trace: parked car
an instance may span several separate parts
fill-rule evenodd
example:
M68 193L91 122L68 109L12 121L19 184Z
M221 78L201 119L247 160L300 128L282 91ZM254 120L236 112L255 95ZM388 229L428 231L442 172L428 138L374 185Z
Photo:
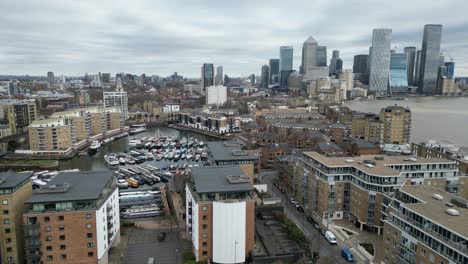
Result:
M315 229L320 230L320 227L318 223L314 223L314 228L317 228ZM323 235L323 234L322 233L322 235Z
M297 203L294 198L290 198L289 201L293 204L297 204Z
M330 231L326 231L325 233L325 237L330 244L335 245L337 243L335 235Z
M348 261L349 262L355 262L354 256L353 256L351 252L348 248L343 248L345 249L342 249L341 253L344 259Z
M159 231L157 238L159 242L160 240L160 242L165 240L166 234L167 233L162 231L160 233Z
M295 207L297 208L297 210L302 213L304 213L304 209L299 205Z
M314 224L314 221L312 217L310 216L308 216L307 219L307 221L313 224Z

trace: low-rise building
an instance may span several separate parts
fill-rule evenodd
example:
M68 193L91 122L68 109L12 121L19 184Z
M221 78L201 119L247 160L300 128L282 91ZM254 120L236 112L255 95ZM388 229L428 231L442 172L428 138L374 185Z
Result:
M389 215L384 221L383 241L381 250L384 263L436 263L440 264L459 263L468 263L468 229L466 225L468 221L468 201L438 188L430 186L414 186L404 185L397 191L389 206Z
M241 132L241 119L236 113L229 111L213 111L191 110L185 110L178 113L178 124L184 126L195 129L199 130L203 130L220 134L224 134L236 132Z
M260 167L259 156L250 153L246 150L242 150L241 146L237 142L227 141L222 142L218 141L206 142L208 148L209 154L209 158L217 165L240 165L252 179L253 184L253 177L254 173L258 173L260 171Z
M232 166L210 166L193 168L191 179L186 186L186 218L187 234L193 245L193 251L197 261L209 261L215 263L244 263L252 256L255 246L254 236L255 202L252 196L253 189L249 176L244 175L243 171L238 165Z
M24 202L31 196L32 190L32 186L29 178L33 175L29 172L21 173L5 172L0 174L0 207L1 211L0 218L0 263L24 263L25 259L22 216L24 209Z
M93 264L109 263L108 256L109 249L119 243L120 237L119 199L114 177L110 171L95 171L93 172L70 172L60 173L46 185L34 191L32 195L26 202L27 208L23 216L25 243L25 256L28 263L40 263L68 261Z
M292 149L286 144L282 143L283 144L270 144L266 145L261 148L261 165L266 168L271 168L273 167L277 157L286 155L290 155L292 153Z

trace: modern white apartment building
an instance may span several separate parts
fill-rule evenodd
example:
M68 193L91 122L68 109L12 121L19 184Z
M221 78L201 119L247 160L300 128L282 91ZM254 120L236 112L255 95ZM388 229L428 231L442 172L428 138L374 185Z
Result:
M206 88L206 104L209 105L221 105L227 102L227 87L222 85L213 85L215 86L210 86Z
M121 91L115 91L111 92L103 92L103 95L104 107L117 107L123 113L122 118L123 122L128 119L128 99L127 92Z

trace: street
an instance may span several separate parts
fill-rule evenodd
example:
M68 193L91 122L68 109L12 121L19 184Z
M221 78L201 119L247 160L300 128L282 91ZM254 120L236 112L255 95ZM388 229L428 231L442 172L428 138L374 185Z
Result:
M273 184L277 176L277 172L271 172L263 172L259 177L262 182L268 185L268 189L272 196L281 198L285 206L285 212L288 218L291 220L301 229L312 244L318 243L319 247L319 257L327 256L332 258L332 263L348 263L341 255L341 247L339 244L335 245L331 245L325 238L325 237L320 234L319 230L315 229L312 223L308 222L304 213L300 213L289 201L289 197L285 194L281 193Z

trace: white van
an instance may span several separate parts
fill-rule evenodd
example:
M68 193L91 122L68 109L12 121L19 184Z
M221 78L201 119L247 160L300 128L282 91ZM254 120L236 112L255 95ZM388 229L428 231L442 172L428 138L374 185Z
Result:
M330 231L326 231L325 233L325 237L329 243L333 245L337 243L335 235Z

